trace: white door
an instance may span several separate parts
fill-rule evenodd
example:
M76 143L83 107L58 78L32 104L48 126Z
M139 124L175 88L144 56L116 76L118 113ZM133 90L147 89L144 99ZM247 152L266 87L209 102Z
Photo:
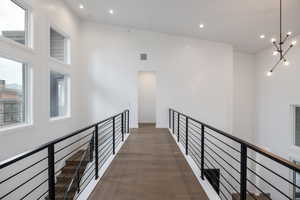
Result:
M155 123L156 121L156 76L155 72L148 72L144 71L138 73L139 86L138 91L138 107L139 113L138 111L139 117L139 123Z

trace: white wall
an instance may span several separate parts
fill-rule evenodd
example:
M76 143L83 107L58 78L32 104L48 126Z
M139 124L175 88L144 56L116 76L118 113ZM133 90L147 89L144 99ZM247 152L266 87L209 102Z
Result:
M155 123L156 121L156 76L155 72L139 72L138 75L139 80L138 87L139 88L138 93L138 118L139 118L138 122L141 123Z
M129 30L125 28L101 25L92 22L88 22L81 25L82 43L82 54L83 62L86 63L87 75L86 83L89 105L89 111L92 121L102 116L106 116L121 109L125 109L129 107L131 111L131 125L137 128L138 116L137 118L138 110L138 82L137 75L138 71L155 71L157 75L157 99L156 118L158 127L168 127L168 108L173 107L224 130L231 131L232 127L233 75L233 51L232 46L224 44L183 37L151 32L135 30ZM148 53L149 57L147 62L139 61L139 53ZM100 110L103 112L94 112Z
M0 40L0 56L15 59L29 63L32 71L32 86L33 96L32 100L33 120L33 124L29 126L16 129L6 130L0 130L0 160L3 160L14 155L25 151L59 137L88 124L85 120L85 115L81 92L82 90L82 83L81 71L84 69L80 63L78 27L80 22L77 16L72 13L61 0L27 0L28 4L32 7L33 15L33 21L34 49L29 49L5 40ZM54 121L50 121L49 117L50 105L49 72L51 68L61 72L70 74L71 82L71 118ZM49 29L50 23L70 36L71 40L71 65L65 65L49 59Z
M240 53L242 52L234 52L234 79L233 86L234 84L233 107L233 134L236 136L249 142L254 142L254 126L255 104L255 56L250 54Z

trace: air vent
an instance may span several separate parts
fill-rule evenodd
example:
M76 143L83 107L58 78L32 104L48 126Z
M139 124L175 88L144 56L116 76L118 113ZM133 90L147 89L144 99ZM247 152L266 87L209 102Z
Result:
M140 60L145 61L147 60L147 56L148 57L146 53L142 53L141 55L140 53Z

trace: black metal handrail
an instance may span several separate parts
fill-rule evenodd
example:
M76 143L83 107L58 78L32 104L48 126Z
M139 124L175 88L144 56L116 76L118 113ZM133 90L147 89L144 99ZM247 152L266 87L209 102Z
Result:
M92 140L93 148L90 148L90 156L94 156L94 162L85 170L83 175L84 179L77 182L78 184L77 199L82 190L83 192L93 178L98 179L99 177L99 170L103 167L104 163L108 160L109 156L115 154L117 148L120 143L119 137L124 141L124 134L129 132L129 110L125 110L124 112L120 113L76 131L72 133L59 138L28 151L20 154L4 161L0 162L0 200L11 199L36 199L38 200L46 197L51 200L55 200L56 196L56 186L57 178L62 172L64 166L64 162L81 149L85 148ZM104 144L102 140L104 135L109 137L108 143Z
M278 199L286 199L293 200L293 194L290 193L289 186L300 190L300 185L298 185L285 176L286 172L300 173L300 166L248 142L236 137L187 115L173 109L169 109L169 127L174 135L176 134L177 141L185 147L185 153L191 157L201 171L201 177L204 181L206 177L222 199L237 199L245 200L249 198L256 200L260 200L260 197L267 199L272 200L272 195ZM263 170L257 171L255 166L260 166ZM261 193L259 198L255 193ZM256 180L264 184L257 184ZM281 171L277 172L279 167ZM261 158L257 160L256 157Z

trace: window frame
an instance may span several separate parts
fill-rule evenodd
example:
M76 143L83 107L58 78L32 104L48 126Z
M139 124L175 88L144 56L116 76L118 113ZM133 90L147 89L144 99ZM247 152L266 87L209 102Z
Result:
M292 106L292 146L296 147L296 148L300 149L300 145L297 145L296 142L296 108L300 108L300 105L299 104L295 104L293 105Z
M57 26L50 22L48 32L49 36L48 39L49 37L48 43L49 41L48 49L48 53L49 59L56 62L57 63L65 65L71 65L71 37L65 32ZM64 61L59 60L51 56L51 33L50 35L51 30L52 29L56 32L64 37Z
M56 121L71 118L71 78L70 74L61 70L56 69L56 67L50 67L49 72L49 85L48 89L49 99L49 114L48 112L49 120L52 121ZM65 93L66 108L65 113L64 115L60 116L51 117L51 72L59 73L60 74L64 75L65 81L66 90Z
M32 7L27 3L23 0L9 0L13 3L17 6L18 6L25 11L25 15L24 28L25 38L24 45L13 40L2 35L0 35L0 39L3 41L10 43L14 45L28 49L33 49L33 37L32 33L33 33L32 27L33 27L32 11Z
M33 74L31 64L30 62L27 62L22 59L17 59L0 54L0 57L6 59L16 62L18 62L22 64L23 88L22 88L24 95L24 103L22 104L24 112L23 113L24 120L23 122L0 127L0 133L10 130L19 129L17 128L31 126L33 125L33 104L32 106L33 100L33 91L32 93L33 89L32 90L33 84Z

